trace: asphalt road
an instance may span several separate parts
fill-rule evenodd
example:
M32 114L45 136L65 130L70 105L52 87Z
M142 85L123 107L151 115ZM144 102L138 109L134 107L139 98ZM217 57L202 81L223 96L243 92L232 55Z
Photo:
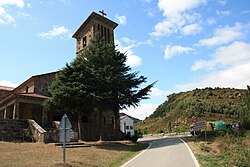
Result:
M197 167L198 165L193 158L187 146L178 138L166 138L156 139L150 138L152 139L142 139L141 142L147 142L152 144L149 148L134 159L133 159L126 164L121 167Z

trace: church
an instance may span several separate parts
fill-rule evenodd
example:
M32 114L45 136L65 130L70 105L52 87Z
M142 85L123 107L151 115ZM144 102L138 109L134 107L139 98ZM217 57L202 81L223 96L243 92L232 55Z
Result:
M53 126L53 122L60 121L63 114L58 111L51 109L47 109L44 105L44 101L48 99L51 96L48 90L49 87L55 79L57 72L50 72L52 73L47 73L33 76L28 79L15 88L0 86L0 120L10 119L17 120L32 119L46 131L52 130ZM107 15L102 11L100 11L100 14L93 12L90 15L77 30L72 37L76 39L76 56L89 44L90 40L96 33L100 34L103 39L107 42L114 44L114 29L119 25L104 16ZM99 133L100 129L98 127L98 113L94 112L88 115L82 115L82 130L81 134L82 138L79 140L99 140ZM105 121L103 129L104 134L103 139L106 140L113 140L118 139L121 134L119 126L119 118L116 118L115 114L111 111L110 113L106 111L103 115ZM77 132L77 116L73 115L68 115L73 127L73 131Z

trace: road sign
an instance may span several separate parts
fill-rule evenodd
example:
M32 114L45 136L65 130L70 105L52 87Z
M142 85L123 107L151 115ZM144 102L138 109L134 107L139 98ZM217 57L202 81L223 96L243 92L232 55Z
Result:
M64 142L65 139L65 142L70 142L70 129L72 126L66 114L64 114L59 125L60 132L60 136L59 140L60 142Z
M207 128L206 127L206 121L198 121L200 122L195 122L194 125L193 129L194 127L194 130L199 130Z
M70 142L70 129L72 126L66 114L64 114L59 125L60 133L60 142L63 142L63 160L65 166L66 163L66 142Z

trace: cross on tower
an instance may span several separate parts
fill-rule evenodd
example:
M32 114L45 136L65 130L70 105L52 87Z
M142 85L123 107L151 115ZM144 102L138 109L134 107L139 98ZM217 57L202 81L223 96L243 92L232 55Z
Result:
M102 10L98 12L101 13L103 17L107 15L104 11L105 10Z

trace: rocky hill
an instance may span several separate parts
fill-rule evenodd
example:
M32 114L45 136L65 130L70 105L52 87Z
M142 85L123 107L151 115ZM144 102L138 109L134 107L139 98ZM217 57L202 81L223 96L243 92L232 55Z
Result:
M218 88L207 88L203 89L196 89L192 91L178 93L169 95L167 100L156 109L154 113L144 120L137 123L135 128L143 133L156 133L169 132L184 131L188 131L190 123L192 125L192 116L196 116L200 120L215 121L219 119L223 120L227 122L238 122L240 114L244 111L245 107L245 103L244 103L247 90L241 89Z

